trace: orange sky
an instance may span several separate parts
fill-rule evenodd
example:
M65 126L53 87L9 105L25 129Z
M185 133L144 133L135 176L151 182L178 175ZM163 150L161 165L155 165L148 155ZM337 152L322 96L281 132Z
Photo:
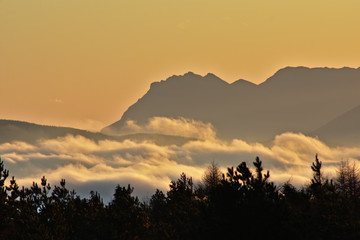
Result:
M300 1L276 0L134 0L0 0L0 118L23 120L44 124L70 126L96 130L119 119L124 111L147 91L151 82L165 79L174 74L183 74L189 71L204 75L210 71L230 83L241 78L260 83L284 66L334 67L360 67L360 0L304 0Z

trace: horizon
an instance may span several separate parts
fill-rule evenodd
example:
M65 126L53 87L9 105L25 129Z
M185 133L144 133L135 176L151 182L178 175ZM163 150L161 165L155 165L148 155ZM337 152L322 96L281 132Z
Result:
M331 69L336 70L347 69L351 69L355 70L360 69L360 67L350 67L346 66L340 67L330 67L326 66L322 67L295 66L286 66L277 70L271 75L261 82L256 83L246 79L238 79L231 82L225 80L227 79L223 79L215 74L211 72L204 74L199 74L195 72L189 71L182 74L176 75L171 75L161 80L157 80L149 84L150 89L151 84L166 81L170 78L175 77L182 77L187 74L191 73L198 76L205 77L210 74L222 80L230 85L238 81L245 81L250 82L258 86L266 82L270 78L280 71L285 69L294 68L317 69ZM0 120L10 120L21 122L31 123L39 125L48 126L62 127L69 128L73 128L93 132L101 132L102 129L106 127L119 120L121 117L127 110L130 106L136 103L136 101L127 107L125 111L121 113L119 119L109 123L104 123L100 126L98 123L96 126L97 127L91 126L86 127L86 123L82 128L81 122L74 124L70 124L64 123L66 124L57 123L59 124L49 122L33 121L21 119L0 118ZM146 95L146 90L143 95L138 97L140 98Z
M68 179L79 192L86 193L89 189L105 191L104 197L111 198L114 184L134 184L138 194L153 192L155 186L167 190L170 180L177 179L182 170L199 182L203 173L211 162L218 162L222 170L243 161L252 162L257 155L272 172L271 181L282 182L293 180L297 185L306 182L311 174L310 166L317 152L324 164L324 170L332 174L341 160L360 163L360 108L354 108L360 105L360 30L360 1L347 0L339 1L230 0L226 1L212 0L109 0L105 1L91 0L51 1L37 0L0 1L0 118L49 126L67 127L95 132L111 125L108 132L116 134L146 132L149 136L105 137L61 129L24 127L14 124L0 124L0 154L5 165L21 184L30 184L46 175L54 185L62 178ZM203 84L194 84L191 88L184 84L150 84L192 72L203 77L211 73L229 84L241 79L259 85L272 77L282 69L300 67L310 69L340 69L324 75L317 83L317 74L304 78L303 74L295 75L288 83L285 74L279 74L280 81L275 85L273 80L254 89L251 84L234 84L232 88L215 80L204 91ZM344 71L346 67L357 71ZM176 136L151 136L161 134ZM331 84L323 84L329 78Z
M99 129L118 120L128 107L137 101L148 89L150 84L173 75L178 75L191 71L203 75L210 72L230 83L242 78L257 84L264 81L278 70L286 66L329 67L358 67L360 61L359 32L353 30L359 28L358 13L360 9L360 2L348 1L295 1L287 2L282 0L238 1L231 0L224 2L215 0L183 1L123 1L111 0L104 2L93 0L58 1L20 0L18 1L0 1L1 29L2 35L0 42L0 87L2 91L0 98L0 118L22 120L36 123L90 129Z

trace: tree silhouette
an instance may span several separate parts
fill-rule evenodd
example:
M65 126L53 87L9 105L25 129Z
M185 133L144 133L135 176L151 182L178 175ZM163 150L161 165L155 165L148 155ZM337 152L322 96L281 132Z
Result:
M250 169L244 161L235 168L230 166L219 183L220 174L215 164L211 165L205 173L212 180L208 182L211 190L204 194L197 190L191 178L182 173L178 179L170 183L167 193L157 190L146 205L133 195L133 188L129 185L125 187L119 185L115 188L114 197L110 203L104 204L99 194L91 190L89 198L82 198L66 188L65 180L61 180L59 185L51 186L45 177L41 179L40 184L33 182L32 186L19 188L14 177L8 180L9 174L0 158L0 239L76 239L226 239L251 238L260 239L264 238L291 239L360 239L359 184L359 171L355 164L344 162L340 165L334 182L323 177L322 163L316 155L311 167L313 174L309 184L299 189L287 182L280 188L270 181L270 171L264 172L262 161L257 157L253 163L254 168Z
M148 236L151 239L170 239L170 234L171 236L172 230L171 225L167 219L172 217L169 215L169 211L167 203L167 199L164 193L158 189L157 189L154 195L151 197L150 202L149 210L150 226Z
M351 165L348 161L342 161L338 169L338 174L336 179L336 183L338 191L346 198L350 199L355 203L356 203L360 196L360 170L359 170L354 161Z
M14 184L16 183L13 177L12 180L11 185L14 187L10 187L10 188L6 186L6 179L7 179L9 175L9 171L5 169L4 164L4 163L1 159L1 155L0 157L0 236L3 236L9 238L12 236L14 231L12 222L11 221L11 217L12 219L14 213L13 209L13 204L9 205L8 202L8 191L12 192L11 193L11 199L16 199L16 197L12 194L17 190L18 186Z
M212 162L210 166L207 169L203 177L203 180L202 180L204 187L205 191L207 192L213 189L222 182L221 181L222 174L218 166L213 162Z
M109 220L112 225L111 239L141 239L144 237L148 220L140 203L137 197L132 196L133 188L129 185L126 187L121 187L119 184L115 189L114 197L112 201L108 207Z
M170 189L167 193L168 215L167 221L170 223L171 227L170 238L173 239L198 239L201 231L202 221L200 214L199 202L196 197L194 183L193 185L192 177L188 178L185 173L182 173L177 181L171 181L170 186L169 184Z
M313 174L313 179L311 181L312 185L317 185L321 186L322 184L322 174L321 170L322 162L318 160L318 155L316 154L315 158L315 162L313 162L311 168L314 173Z

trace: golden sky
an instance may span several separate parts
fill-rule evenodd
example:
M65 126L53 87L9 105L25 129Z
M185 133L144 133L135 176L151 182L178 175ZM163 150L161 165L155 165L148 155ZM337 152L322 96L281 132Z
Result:
M151 82L165 79L174 74L183 74L190 71L203 75L211 72L230 83L241 78L257 83L264 81L282 67L288 66L329 67L360 67L360 1L356 0L196 0L74 0L0 0L0 118L23 120L44 124L70 126L96 130L119 119L124 111L147 91Z

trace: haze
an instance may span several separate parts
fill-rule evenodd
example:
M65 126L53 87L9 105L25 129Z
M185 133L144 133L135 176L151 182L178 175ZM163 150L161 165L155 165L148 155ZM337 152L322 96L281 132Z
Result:
M360 2L351 0L337 1L287 1L281 0L265 1L235 0L217 1L213 0L179 1L112 0L104 1L85 0L61 1L0 0L0 118L23 120L43 124L69 126L97 130L120 119L123 112L148 90L150 83L164 79L174 74L182 74L191 71L204 75L210 71L230 83L241 78L257 83L263 82L279 69L286 66L331 67L358 67L360 60L359 32L360 22L358 17Z

